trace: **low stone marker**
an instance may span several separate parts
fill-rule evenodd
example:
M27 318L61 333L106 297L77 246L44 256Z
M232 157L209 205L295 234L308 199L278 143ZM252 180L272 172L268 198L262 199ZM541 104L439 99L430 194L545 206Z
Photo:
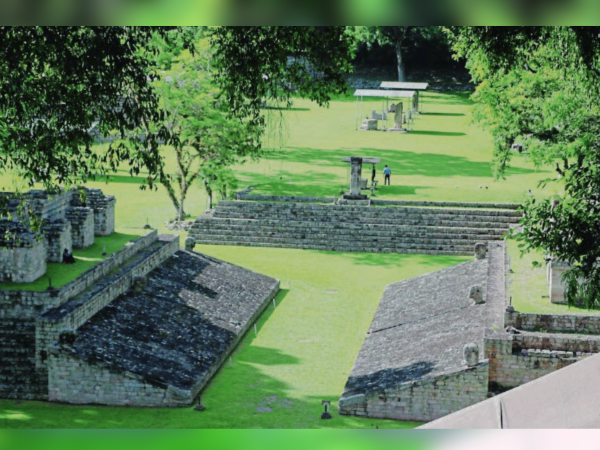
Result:
M485 300L483 296L483 288L480 286L476 285L470 287L469 298L473 300L474 300L475 304L481 304L485 303Z
M485 259L487 252L487 244L483 243L476 243L474 247L474 251L476 259L478 260Z
M467 367L473 367L478 365L479 361L479 348L477 344L473 343L465 344L464 351L464 355Z
M193 251L196 244L196 240L194 238L190 237L189 237L185 239L185 249L189 251Z

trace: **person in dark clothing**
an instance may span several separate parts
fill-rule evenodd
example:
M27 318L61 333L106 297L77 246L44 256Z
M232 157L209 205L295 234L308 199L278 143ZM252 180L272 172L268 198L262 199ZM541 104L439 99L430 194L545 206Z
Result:
M384 177L384 185L390 185L390 180L391 170L386 164L383 171Z
M372 172L372 180L371 178L372 183L373 185L376 177L376 169L374 164L373 163Z
M76 262L72 253L69 252L68 249L65 248L63 254L63 263L68 264L73 264Z

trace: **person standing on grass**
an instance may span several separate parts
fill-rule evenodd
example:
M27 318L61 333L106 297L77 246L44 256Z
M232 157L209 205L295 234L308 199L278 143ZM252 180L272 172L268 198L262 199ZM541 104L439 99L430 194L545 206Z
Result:
M383 170L384 178L384 185L390 185L390 180L391 170L386 164Z

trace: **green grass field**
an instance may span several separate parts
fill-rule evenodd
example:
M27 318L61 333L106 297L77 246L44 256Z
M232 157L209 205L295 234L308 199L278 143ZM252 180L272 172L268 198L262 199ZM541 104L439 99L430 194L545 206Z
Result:
M252 330L234 353L231 366L228 362L215 377L203 396L207 411L200 413L187 409L144 409L62 405L28 401L21 404L0 400L0 426L4 428L338 428L405 428L417 425L412 423L343 417L337 414L337 402L386 284L449 266L467 260L461 257L317 252L299 250L200 246L196 250L280 279L283 287L274 310L271 306L261 317L257 337ZM471 104L466 93L427 93L423 100L424 114L418 116L410 134L356 131L356 102L349 96L333 101L329 108L320 108L304 100L296 100L293 109L283 112L285 144L282 148L274 146L275 139L266 139L267 155L259 162L249 163L236 169L242 189L252 184L257 194L335 196L348 185L348 165L340 160L346 155L381 157L378 177L381 183L383 163L392 168L392 186L381 188L376 195L386 199L495 202L520 202L531 189L536 195L554 195L554 187L542 192L537 188L537 182L551 172L536 170L524 156L516 155L504 180L494 181L491 171L492 145L489 134L469 124ZM146 222L162 232L166 231L164 223L176 214L162 186L155 191L139 191L144 174L131 179L124 168L109 184L98 182L89 184L117 197L116 214L118 227L123 235L138 234ZM186 211L193 217L206 209L206 196L198 186L193 186L186 204ZM322 399L333 400L334 420L320 421ZM364 102L364 116L372 109L380 108L381 102ZM5 175L0 181L0 188L10 189L12 178ZM61 275L53 275L54 285Z
M277 308L269 306L258 322L258 336L252 329L232 356L232 364L226 363L206 390L202 398L207 410L199 414L191 409L144 409L62 405L29 401L16 405L11 401L0 401L0 427L53 428L347 428L412 428L416 423L343 417L337 414L337 403L386 284L456 264L467 259L463 257L345 253L308 251L285 249L259 249L244 247L200 246L199 251L280 279L283 288L276 300ZM332 399L334 418L328 421L320 420L323 399Z

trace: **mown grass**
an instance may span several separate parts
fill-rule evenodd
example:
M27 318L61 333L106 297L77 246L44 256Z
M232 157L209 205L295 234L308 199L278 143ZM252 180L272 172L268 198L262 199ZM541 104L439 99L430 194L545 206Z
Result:
M283 288L276 300L276 309L271 304L257 323L258 335L251 329L232 356L232 364L227 362L204 392L202 400L208 410L199 413L190 409L145 409L63 405L28 401L16 405L11 401L0 401L0 427L51 428L375 428L412 428L418 423L369 419L341 416L337 413L337 403L386 284L456 264L467 259L463 257L323 252L286 249L261 249L245 247L199 246L199 251L280 279ZM322 400L332 400L333 420L321 420Z
M191 409L144 409L62 405L29 401L16 405L11 401L0 401L0 426L7 428L263 428L412 428L415 423L345 417L337 415L337 402L386 284L462 262L466 258L437 256L339 253L278 249L199 246L197 250L282 280L282 291L277 300L277 308L270 307L259 320L257 337L252 330L238 348L232 358L217 374L202 397L207 410L199 414ZM280 129L287 138L280 148L275 139L265 138L267 154L261 161L236 167L241 189L253 185L255 194L335 196L349 184L348 165L340 160L346 156L374 156L383 159L377 173L381 184L383 163L392 168L392 186L377 190L378 198L392 199L479 202L520 202L531 192L537 195L553 195L560 186L541 191L537 186L538 180L548 177L548 170L537 171L525 156L515 156L504 180L494 180L491 169L492 143L488 133L470 124L470 101L466 93L428 93L421 99L426 113L417 117L412 132L405 134L355 131L356 103L351 96L339 97L325 110L303 100L296 100L293 110L282 112L286 125ZM165 221L174 217L175 211L162 186L149 192L139 190L146 174L131 178L124 169L108 183L98 182L88 184L117 197L116 218L121 233L133 234L147 223L165 233ZM192 186L185 209L193 218L206 210L206 195L199 186ZM333 421L321 421L323 399L333 400ZM365 115L373 108L380 108L380 101L363 104ZM10 188L10 176L0 177L0 187ZM172 155L167 154L167 164L173 168Z
M563 314L581 314L585 315L594 314L600 314L600 310L591 310L580 307L551 303L549 296L549 286L547 280L547 269L540 251L536 251L521 255L517 242L509 239L507 243L508 252L510 257L510 266L511 272L508 277L509 287L508 294L516 311L530 313ZM533 261L542 263L541 267L533 268Z

